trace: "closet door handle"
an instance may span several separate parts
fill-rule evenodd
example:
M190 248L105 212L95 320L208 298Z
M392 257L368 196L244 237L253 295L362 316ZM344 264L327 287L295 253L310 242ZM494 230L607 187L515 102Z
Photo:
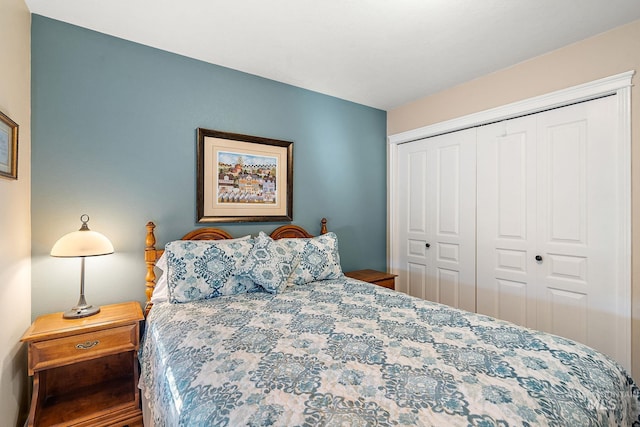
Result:
M426 243L425 246L426 248L430 248L431 244L430 246L430 243Z
M540 255L536 255L535 258L536 261L541 262L543 259L544 258Z

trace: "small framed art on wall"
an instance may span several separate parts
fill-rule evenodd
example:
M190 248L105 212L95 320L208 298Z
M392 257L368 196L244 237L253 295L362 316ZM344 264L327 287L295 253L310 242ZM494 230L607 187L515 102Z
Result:
M0 111L0 177L3 177L11 179L17 179L17 165L18 143L18 125L6 115Z

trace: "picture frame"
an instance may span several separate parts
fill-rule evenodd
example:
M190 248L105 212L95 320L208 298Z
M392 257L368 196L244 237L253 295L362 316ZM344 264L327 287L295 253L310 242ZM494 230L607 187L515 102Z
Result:
M293 142L208 129L197 128L197 223L234 222L269 222L292 221L293 217Z
M5 114L0 111L0 177L17 180L18 146L18 130L19 126Z

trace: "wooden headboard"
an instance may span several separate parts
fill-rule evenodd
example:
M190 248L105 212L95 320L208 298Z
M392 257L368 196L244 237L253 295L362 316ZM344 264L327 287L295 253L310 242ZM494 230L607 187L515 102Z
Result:
M147 315L152 306L151 299L156 282L156 277L154 269L156 263L163 253L165 249L156 249L156 238L154 232L156 225L151 221L146 224L147 230L145 244L145 254L146 272L145 289L146 297L145 316ZM217 228L208 227L196 229L184 235L180 240L221 240L234 238L228 232ZM269 235L275 240L283 238L309 238L314 236L301 227L296 225L284 225L277 228ZM327 234L326 218L322 218L321 225L320 234Z

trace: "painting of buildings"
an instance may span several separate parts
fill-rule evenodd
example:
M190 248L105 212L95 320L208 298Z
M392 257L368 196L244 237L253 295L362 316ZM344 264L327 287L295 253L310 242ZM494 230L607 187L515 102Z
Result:
M276 181L278 165L276 157L266 157L243 153L224 152L220 151L218 155L218 164L217 199L219 203L245 203L274 204L276 200L276 192L277 186Z

